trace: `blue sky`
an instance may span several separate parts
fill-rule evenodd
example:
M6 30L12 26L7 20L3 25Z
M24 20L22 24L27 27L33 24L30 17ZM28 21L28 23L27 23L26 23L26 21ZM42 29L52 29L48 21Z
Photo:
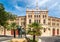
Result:
M3 3L6 11L11 12L14 14L19 15L17 16L22 16L26 15L26 10L27 6L29 9L36 8L36 0L0 0L0 3ZM49 16L53 16L58 17L60 18L60 0L38 0L38 4L39 8L46 8L47 6L49 13L48 12Z

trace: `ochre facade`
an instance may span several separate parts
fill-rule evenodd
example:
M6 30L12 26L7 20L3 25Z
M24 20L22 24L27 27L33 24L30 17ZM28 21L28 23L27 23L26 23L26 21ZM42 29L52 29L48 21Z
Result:
M34 22L40 23L42 25L43 29L40 31L42 31L42 35L40 36L59 36L60 34L60 18L49 16L48 15L48 10L47 9L43 10L39 9L27 9L26 12L26 16L19 16L15 19L17 20L12 21L8 21L10 22L8 23L15 22L19 25L23 27L21 28L25 28L27 31L28 27L28 24L30 24ZM12 35L12 31L10 31L6 30L6 35ZM3 29L0 29L0 35L3 35L4 34L3 30L4 31L3 27L0 27ZM38 32L38 31L37 30L37 32ZM16 31L16 33L17 33L17 32Z

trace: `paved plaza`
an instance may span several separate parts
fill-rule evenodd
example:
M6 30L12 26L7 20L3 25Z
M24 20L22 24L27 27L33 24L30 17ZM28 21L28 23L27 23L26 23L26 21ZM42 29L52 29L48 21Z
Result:
M40 38L42 42L60 42L60 36L55 36L51 37L38 37Z
M0 42L7 42L13 38L12 36L1 36L0 34Z
M41 39L42 42L60 42L60 36L55 36L53 37L36 37L36 39ZM3 37L5 36L1 37L0 35L0 42L7 42L13 38L13 36L7 36ZM29 38L30 38L30 37L29 36Z

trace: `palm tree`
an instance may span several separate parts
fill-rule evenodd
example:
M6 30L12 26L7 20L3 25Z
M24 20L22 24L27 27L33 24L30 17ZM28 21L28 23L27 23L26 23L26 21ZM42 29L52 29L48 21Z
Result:
M4 27L4 37L6 34L6 30L8 23L6 22L3 27Z
M12 12L7 12L8 16L8 19L12 21L16 19L17 15L10 13Z
M28 30L28 33L32 35L33 35L33 42L35 42L35 36L40 36L41 35L41 31L42 27L39 23L34 22L34 23L28 25L28 28L29 26L30 30Z
M15 20L17 16L14 14L13 14L10 12L5 11L4 5L1 3L0 4L0 25L4 27L4 35L6 35L6 28L7 24L6 24L8 20Z
M7 26L7 30L9 30L13 29L14 33L14 39L16 36L15 30L16 30L18 25L14 22L12 23L11 24Z

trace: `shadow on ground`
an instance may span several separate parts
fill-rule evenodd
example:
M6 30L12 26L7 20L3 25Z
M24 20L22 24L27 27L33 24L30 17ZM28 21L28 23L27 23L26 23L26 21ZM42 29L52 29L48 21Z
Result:
M43 41L41 42L60 42L60 36L54 36L52 37L41 37L39 38Z

